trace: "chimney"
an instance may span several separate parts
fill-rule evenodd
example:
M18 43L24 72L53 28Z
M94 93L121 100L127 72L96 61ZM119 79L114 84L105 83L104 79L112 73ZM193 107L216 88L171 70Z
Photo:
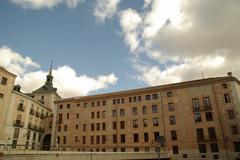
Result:
M229 72L227 73L228 77L232 77L232 72Z

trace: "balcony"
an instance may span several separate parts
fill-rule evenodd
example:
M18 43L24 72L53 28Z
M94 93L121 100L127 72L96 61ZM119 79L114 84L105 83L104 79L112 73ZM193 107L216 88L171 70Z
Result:
M24 124L23 123L21 120L15 120L13 124L14 126L19 127L23 127Z
M208 106L198 105L200 106L195 107L197 106L192 106L193 112L197 112L206 111L211 111L212 109L210 105Z
M197 142L201 143L204 142L213 142L217 141L217 138L215 137L209 137L208 139L204 137L197 137Z
M35 115L36 117L40 117L40 113L37 111L36 110Z
M20 103L17 108L19 111L24 111L24 107L23 104Z
M41 112L40 118L43 119L45 118L44 114L42 113Z
M31 107L30 112L30 114L33 115L35 114L35 112Z
M36 125L33 125L29 123L28 125L28 129L35 130L37 129Z
M38 127L37 130L39 132L44 132L44 128L42 127Z

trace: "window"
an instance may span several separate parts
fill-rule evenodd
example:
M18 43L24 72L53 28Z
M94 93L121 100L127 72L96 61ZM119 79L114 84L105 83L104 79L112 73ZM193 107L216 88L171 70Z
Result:
M2 78L1 83L2 85L6 85L7 83L7 78L3 77Z
M116 117L117 113L117 111L116 110L112 110L112 116L115 117Z
M233 135L237 135L238 134L238 130L237 126L231 126L231 131Z
M67 131L67 125L64 126L64 131Z
M87 108L87 104L89 103L84 103L84 108Z
M97 123L97 129L99 132L100 128L100 123Z
M134 133L133 135L134 139L133 137L134 141L134 143L138 143L139 142L139 138L138 133Z
M179 152L178 146L177 145L173 145L175 146L172 146L173 154L178 154Z
M91 119L94 119L95 115L95 113L93 112L91 112Z
M102 130L106 130L106 123L102 123Z
M151 100L151 95L145 95L145 100Z
M152 113L157 113L158 111L157 105L152 105Z
M157 141L159 140L160 136L159 132L154 132L154 140Z
M230 103L231 102L229 94L224 94L225 103Z
M135 95L133 98L133 102L137 102L137 97Z
M125 152L125 148L121 148L121 152Z
M125 129L125 121L120 121L120 129Z
M120 104L120 99L117 99L117 104Z
M235 152L240 152L240 142L233 142Z
M158 118L153 118L153 126L158 126L159 124Z
M69 113L67 113L67 119L69 119Z
M146 106L142 106L142 112L143 114L147 114L147 107Z
M0 99L3 99L4 95L5 94L0 93Z
M205 109L208 108L212 107L211 106L210 99L209 97L203 97L203 104Z
M170 91L166 93L167 95L167 97L173 97L173 93Z
M100 118L100 112L97 112L97 118Z
M75 129L78 129L79 127L78 123L75 127Z
M116 130L117 128L117 122L115 120L112 124L113 130Z
M13 139L14 138L18 138L19 136L20 129L19 128L15 128L14 131Z
M133 107L132 110L132 115L137 115L137 107Z
M193 98L192 101L192 106L194 111L196 111L200 110L200 106L199 103L198 98Z
M139 148L135 147L134 150L134 152L139 152Z
M97 101L97 106L100 106L100 101Z
M94 131L94 123L92 123L91 126L91 131Z
M100 144L100 136L96 136L96 144Z
M138 128L138 124L137 120L133 120L133 128Z
M143 126L146 127L148 126L148 123L147 119L143 119Z
M124 109L120 109L120 116L124 116L125 114L125 110Z
M124 98L121 98L121 102L123 105L124 101Z
M200 153L206 153L207 152L206 145L207 144L198 144L199 152Z
M218 145L217 143L212 143L210 144L211 152L219 152Z
M142 97L140 96L138 96L138 102L141 102L142 101Z
M91 144L94 144L94 136L91 136Z
M176 121L175 116L170 116L170 124L172 125L176 124Z
M149 140L149 138L148 133L144 133L144 142L148 142Z
M82 136L82 143L85 144L86 144L86 136Z
M113 99L113 104L116 104L116 99Z
M77 112L76 117L77 118L79 118L79 114Z
M204 140L204 133L203 128L197 128L196 130L197 136L197 140Z
M170 111L174 111L174 104L172 103L168 103L168 110Z
M132 101L132 97L129 97L129 103L133 102Z
M67 142L67 137L65 135L63 138L63 144L66 144Z
M106 116L106 111L102 111L102 118L105 118Z
M211 139L215 140L216 139L216 135L215 128L213 127L209 127L208 129L209 139Z
M153 101L154 100L158 99L158 94L153 94L152 97Z
M78 137L79 136L75 136L74 140L76 141L74 142L79 142Z
M93 108L95 106L95 102L92 102L91 105Z
M105 144L106 142L106 136L104 135L102 135L102 144Z
M115 133L113 136L113 143L117 143L117 135Z
M125 143L125 134L122 134L120 135L121 143Z
M225 89L227 88L227 84L225 82L223 85L222 83L222 88Z
M235 117L233 110L228 110L228 115L229 119L234 119Z
M70 104L67 104L67 108L69 109L70 108Z
M59 105L59 109L63 109L63 105L61 105L63 104Z
M86 129L86 124L83 124L83 130L85 133Z
M201 113L200 112L196 112L195 114L194 112L194 116L195 122L201 122L202 121L201 117Z
M102 101L102 106L105 106L106 105L106 101L104 101L106 100Z
M176 130L172 130L171 133L171 139L173 140L177 140L177 131Z
M212 112L205 112L206 120L209 121L213 121L213 117Z
M78 107L81 105L78 103L77 106Z

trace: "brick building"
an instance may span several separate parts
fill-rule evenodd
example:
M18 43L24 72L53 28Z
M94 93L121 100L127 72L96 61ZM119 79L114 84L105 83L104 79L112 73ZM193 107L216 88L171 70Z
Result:
M160 145L161 152L166 152L171 153L174 157L193 158L200 158L233 159L240 150L240 114L240 81L228 73L227 77L220 77L203 79L138 89L88 96L68 98L55 101L53 129L52 136L57 141L52 141L52 145L58 144L60 150L69 150L88 151L92 149L95 151L109 152L147 152L156 151ZM159 137L165 140L164 145L159 144Z

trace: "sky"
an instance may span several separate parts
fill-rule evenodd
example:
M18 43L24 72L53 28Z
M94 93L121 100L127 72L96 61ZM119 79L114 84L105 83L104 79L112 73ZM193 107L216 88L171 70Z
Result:
M235 77L240 78L240 30L240 0L128 0L0 0L0 65L17 75L16 84L21 84L23 92L31 92L44 84L52 59L53 65L54 86L58 88L58 92L63 98L96 94L152 86L218 76L226 76L227 72L231 71Z

